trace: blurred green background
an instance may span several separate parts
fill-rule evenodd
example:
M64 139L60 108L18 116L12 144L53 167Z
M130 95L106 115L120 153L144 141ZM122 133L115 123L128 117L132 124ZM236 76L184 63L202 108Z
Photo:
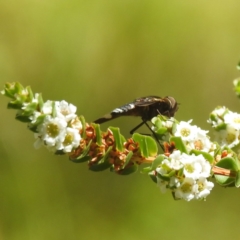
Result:
M64 99L78 106L78 114L83 114L87 121L92 121L113 109L138 97L149 95L173 96L182 104L176 116L179 120L194 119L193 123L209 130L206 120L210 111L218 105L224 105L237 112L240 107L239 102L232 90L232 80L240 76L235 67L240 58L240 0L220 1L176 1L144 0L140 1L122 0L83 1L79 0L0 0L0 75L1 87L6 82L20 81L23 85L30 85L35 92L42 92L44 99L60 100ZM15 112L6 109L8 99L1 97L0 148L0 240L27 240L124 239L238 239L240 235L237 225L240 214L240 190L215 187L206 202L197 202L174 201L170 194L161 194L156 185L146 176L138 173L125 177L119 176L107 171L99 173L90 172L87 168L87 164L76 164L69 162L67 156L54 156L45 149L35 150L33 146L34 137L24 124L14 120ZM120 127L123 134L129 138L128 130L140 122L137 118L121 118L112 121L111 125ZM101 129L106 129L109 124L105 123Z

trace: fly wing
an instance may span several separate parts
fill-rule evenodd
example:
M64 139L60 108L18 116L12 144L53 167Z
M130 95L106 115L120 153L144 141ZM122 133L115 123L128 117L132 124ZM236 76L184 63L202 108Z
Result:
M144 97L136 99L134 101L135 106L138 107L138 106L141 107L148 106L153 104L157 102L161 102L162 100L162 98L157 96L147 96L149 97Z

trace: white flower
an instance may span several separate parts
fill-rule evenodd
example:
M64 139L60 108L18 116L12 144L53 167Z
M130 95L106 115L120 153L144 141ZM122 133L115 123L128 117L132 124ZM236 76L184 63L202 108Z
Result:
M223 107L219 107L215 109L215 110L211 113L217 116L222 118L226 112L227 111L229 110L224 106Z
M174 191L175 193L175 198L178 199L183 199L189 201L195 198L195 194L197 190L198 186L195 181L191 178L185 178L178 188Z
M61 144L64 140L65 139L65 135L67 123L62 119L57 117L55 118L51 118L48 114L42 124L38 126L38 133L34 135L37 139L37 143L36 141L35 146L39 146L39 141L41 141L48 147L53 150L61 150Z
M66 118L64 119L68 122L76 117L76 113L75 115L77 108L72 104L70 104L63 100L64 101L58 102L57 102L56 106L57 112L57 116L59 117Z
M73 149L79 146L80 141L81 137L78 130L76 129L71 128L67 128L66 130L65 137L64 141L63 141L61 146L60 148L65 152L71 152L72 150Z
M51 115L53 111L53 101L47 100L49 101L47 101L43 104L42 111L43 114L47 114ZM55 107L57 103L58 103L56 100L55 105Z
M227 125L226 129L221 131L217 132L216 136L221 143L222 146L229 146L227 147L231 148L239 144L239 131L234 128L233 126L229 125Z
M163 175L168 173L172 171L173 170L178 170L183 167L183 165L180 161L181 157L181 153L178 149L177 151L174 151L169 157L169 159L164 159L161 163L161 164L156 170L159 174Z
M167 189L167 186L168 182L163 180L159 178L157 178L157 184L160 189L162 193L165 193Z
M78 117L77 117L73 119L72 119L69 124L70 126L71 127L75 129L79 129L78 130L82 129L82 124Z
M214 184L213 183L206 180L206 178L202 177L201 178L200 177L198 181L197 179L197 182L198 188L196 193L195 194L196 199L205 199L210 193L210 192L214 186Z
M240 114L228 111L230 112L228 113L224 116L224 120L226 124L230 125L232 127L237 130L240 130Z
M183 167L183 165L180 160L182 156L180 151L178 150L174 151L169 157L171 159L170 166L171 169L178 170Z
M197 128L196 126L193 126L189 124L193 121L191 120L187 122L183 121L182 121L177 125L176 130L177 131L173 134L176 136L178 136L182 138L182 140L188 142L193 140L196 134Z
M195 137L192 142L189 143L190 149L195 149L200 151L209 152L213 150L214 150L214 146L212 142L210 141L208 136L207 135L208 131L205 131L199 128L197 128L196 136Z
M185 176L185 177L195 179L195 180L201 178L199 177L204 177L206 178L210 176L211 168L211 166L209 162L201 155L197 155L197 156L193 154L191 156L186 154L182 154L181 162L183 165L183 172Z

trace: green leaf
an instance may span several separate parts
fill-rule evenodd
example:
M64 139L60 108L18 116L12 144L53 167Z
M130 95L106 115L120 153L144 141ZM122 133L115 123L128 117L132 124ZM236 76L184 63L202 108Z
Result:
M240 171L237 171L237 173L235 181L235 185L237 188L240 187Z
M154 183L157 183L157 176L153 175L154 174L149 174L150 178L152 179Z
M132 137L134 141L138 143L141 153L142 156L147 157L152 156L156 156L158 150L157 145L155 141L152 137L139 134L140 133L134 133Z
M240 70L240 61L237 66L237 69Z
M111 167L113 165L108 162L100 162L102 163L94 164L89 166L89 170L96 172L103 171Z
M16 101L10 101L7 106L8 109L21 109L23 105L22 102Z
M159 174L158 172L158 177L165 181L169 181L171 177L175 175L176 174L176 170L171 170L171 171L165 174Z
M141 170L141 173L147 173L151 172L157 168L166 157L164 155L160 155L156 157L152 163L152 165L144 168Z
M165 134L167 131L167 129L162 123L163 120L160 118L160 116L156 117L154 117L151 121L155 127L156 130L153 131L158 135L160 135L160 136Z
M102 136L100 128L100 125L98 124L92 123L93 128L94 127L96 135L96 141L99 146L102 144Z
M80 122L81 120L82 126L82 135L81 133L82 138L84 138L85 140L86 136L86 124L85 119L82 115L80 116L79 117Z
M134 173L138 170L138 165L136 164L131 165L133 166L129 166L126 168L122 169L116 172L120 175L128 175Z
M133 152L131 151L127 154L124 165L123 166L124 169L128 164L131 158L132 158Z
M171 137L170 139L170 143L172 142L176 143L175 144L176 149L180 150L181 153L186 153L188 154L187 148L186 147L181 138L182 137Z
M163 155L160 155L156 157L156 158L152 163L151 170L155 170L162 162L165 158L166 159L167 158Z
M17 111L19 112L17 113L15 118L20 121L23 122L31 122L30 118L31 114L26 113L20 110L21 111Z
M39 116L34 123L29 123L28 128L32 131L36 133L38 132L38 126L42 123L43 123L44 120L47 115L45 114L43 114Z
M124 147L123 145L126 140L125 139L120 133L120 132L119 128L113 127L109 127L109 129L112 133L114 137L116 148L119 151L123 151Z
M70 160L76 163L80 163L85 162L91 159L90 155L89 157L88 155L91 145L92 141L93 140L89 141L88 145L86 146L81 155L76 158L75 159L70 157L69 160Z
M236 163L234 158L230 157L226 157L222 159L216 164L216 166L226 169L233 171L238 171L238 165Z
M109 147L107 151L101 160L95 164L89 166L89 169L93 171L97 171L96 172L105 170L111 167L113 165L109 162L109 158L108 158L110 153L112 149L112 147Z
M214 175L217 183L222 186L226 187L230 187L233 186L233 185L235 181L235 179L231 177L220 175Z
M233 158L229 157L226 157L219 161L216 165L217 166L221 168L230 170L233 174L237 174L238 172L238 166ZM216 174L214 175L217 182L219 184L222 186L229 186L227 187L233 186L234 183L236 183L236 177L230 176L225 176Z
M54 119L57 115L56 102L54 101L52 101L52 113L51 114Z
M190 153L191 154L197 155L195 156L202 155L211 165L213 163L214 159L214 157L210 154L206 152L202 151L195 150L191 150Z

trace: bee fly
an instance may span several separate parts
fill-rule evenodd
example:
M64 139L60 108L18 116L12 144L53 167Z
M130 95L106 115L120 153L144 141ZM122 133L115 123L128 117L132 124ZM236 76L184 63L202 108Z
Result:
M157 138L155 133L154 133L148 124L147 121L149 121L154 117L158 115L163 115L167 117L173 117L175 113L178 109L178 104L174 98L169 96L167 96L163 98L156 96L147 96L149 97L144 97L135 99L132 103L129 103L120 107L116 108L110 113L94 121L94 123L96 123L100 124L105 122L116 118L122 116L140 116L142 120L142 122L135 127L130 131L130 134L132 134L140 127L144 124L146 125L153 134L157 141Z

